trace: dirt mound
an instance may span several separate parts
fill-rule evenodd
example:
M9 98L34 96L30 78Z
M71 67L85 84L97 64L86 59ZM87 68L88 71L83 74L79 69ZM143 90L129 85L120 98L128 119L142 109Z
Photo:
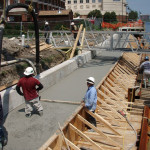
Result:
M36 64L36 57L35 46L33 46L35 42L33 41L29 42L31 43L30 45L28 41L25 46L23 46L21 45L21 41L19 38L15 38L7 39L9 38L4 38L3 40L2 51L2 55L1 62L9 61L11 60L15 60L19 58L24 58L28 59L34 63L32 64ZM9 86L12 84L16 83L19 79L19 78L23 76L24 69L28 66L29 66L28 64L24 62L19 62L21 63L17 63L7 66L1 67L0 74L0 86L1 86L0 90L4 89L3 85L4 86L8 87ZM50 69L50 68L63 62L64 60L64 55L59 51L58 51L51 47L47 46L47 48L40 51L40 72L42 72L45 70ZM41 43L45 44L41 41L40 43ZM34 53L33 51L34 49Z

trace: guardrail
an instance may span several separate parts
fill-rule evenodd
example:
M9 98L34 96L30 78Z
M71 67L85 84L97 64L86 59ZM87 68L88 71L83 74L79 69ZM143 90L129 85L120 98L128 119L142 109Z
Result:
M145 49L149 49L150 47L150 33L144 32L132 32L106 31L86 31L84 41L84 45L82 45L90 50L97 49L117 50L115 49L126 49L134 51L139 51ZM47 32L43 31L39 31L40 36L40 40L46 40L46 38L49 39L50 44L53 44L54 47L72 47L75 40L71 31L66 31L54 30L56 31L51 31ZM28 41L34 39L34 32L30 31L28 31L27 34L27 39ZM82 31L80 38L79 38L81 42L83 32Z

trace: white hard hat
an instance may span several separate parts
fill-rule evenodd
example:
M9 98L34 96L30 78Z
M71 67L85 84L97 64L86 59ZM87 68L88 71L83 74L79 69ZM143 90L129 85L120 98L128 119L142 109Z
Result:
M45 25L48 25L50 23L46 22L45 21Z
M89 77L86 81L88 82L86 83L94 84L95 83L95 79L93 77Z
M74 25L74 22L71 22L71 25Z
M34 72L34 71L32 67L27 67L25 70L24 74L28 76L35 73Z

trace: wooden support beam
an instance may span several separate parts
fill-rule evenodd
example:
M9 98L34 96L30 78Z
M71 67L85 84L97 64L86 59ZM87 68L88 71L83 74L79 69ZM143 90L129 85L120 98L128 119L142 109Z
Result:
M95 148L95 150L105 150L102 148L92 140L88 137L82 132L79 130L74 126L70 123L69 124L70 128L73 130L83 138L87 141L91 143Z
M116 134L121 136L121 134L114 129L109 122L108 122L96 113L92 113L92 112L86 109L86 112L96 119L97 120L104 123L105 125L106 126L110 129Z
M98 100L101 104L102 102L102 105L106 106L107 108L111 110L113 115L119 118L121 119L119 120L125 121L125 118L117 112L118 111L107 104L107 103L102 100L98 97L97 101Z
M118 120L116 120L114 116L109 113L106 112L108 111L106 111L97 105L97 109L101 112L102 112L111 120L112 120L113 123L118 125L122 126Z
M108 100L110 104L112 104L118 108L119 111L121 109L122 111L125 107L126 109L126 105L121 102L120 99L119 99L105 87L102 85L102 88L105 89L103 90L109 94L107 95L101 91L99 90L98 89L99 94L100 94L107 99L105 99L108 103ZM113 99L114 98L116 100L112 100L110 97L111 95Z
M126 105L122 102L127 100L124 98L126 97L124 97L115 90L117 89L115 89L111 86L110 85L106 80L105 85L119 98L117 99L122 106L126 107ZM121 100L122 100L122 101L121 102Z
M77 115L78 119L80 119L83 123L87 125L91 128L96 132L99 134L101 134L99 135L105 138L105 140L106 140L111 144L118 147L122 148L122 146L117 143L109 137L103 133L100 129L97 128L86 120L82 117L79 115Z
M83 141L78 141L78 145L80 145L80 147L90 148L88 149L92 150L90 149L95 150L91 144ZM120 150L120 148L118 147L116 147L105 145L102 143L98 144L105 150Z
M84 27L83 31L81 43L80 49L78 53L79 56L82 52L84 42L85 34L85 29Z
M83 24L81 24L76 38L73 49L72 50L72 54L71 52L70 59L74 56L74 55L77 45L80 35L81 32L83 27Z
M79 150L81 149L76 146L76 145L66 138L65 139L70 147L74 150Z

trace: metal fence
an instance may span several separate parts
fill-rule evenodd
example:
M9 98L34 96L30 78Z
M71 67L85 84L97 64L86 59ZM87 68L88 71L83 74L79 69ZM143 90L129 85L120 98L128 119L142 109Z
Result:
M86 31L84 40L83 47L90 49L88 50L96 49L100 49L115 50L120 49L136 51L143 49L149 49L150 47L150 33L144 32L124 32L106 31ZM40 40L46 40L46 38L48 38L50 43L51 44L55 47L73 47L75 39L73 38L73 34L69 31L51 31L47 32L43 31L40 31ZM28 41L33 39L34 37L34 32L30 31L28 31L27 34L27 39ZM83 33L84 32L81 32L79 40L81 41ZM45 35L46 33L46 37Z

